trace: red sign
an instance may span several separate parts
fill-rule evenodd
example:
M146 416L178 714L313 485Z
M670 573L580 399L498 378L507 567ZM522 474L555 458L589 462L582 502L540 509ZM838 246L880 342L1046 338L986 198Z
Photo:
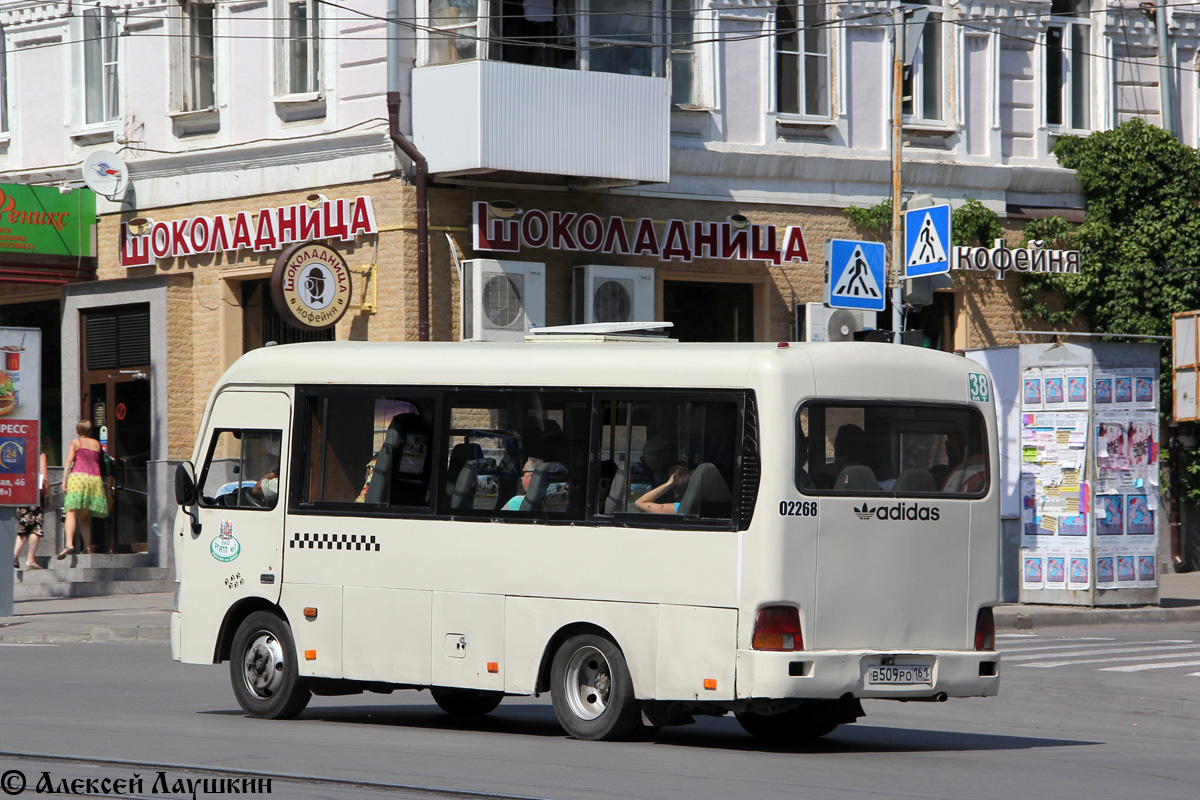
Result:
M127 413L127 409L126 404L122 403L118 403L115 410L115 415L117 420L125 420Z
M248 212L240 212L232 217L226 215L202 216L167 222L151 222L147 231L134 233L127 222L122 222L120 231L120 265L126 267L153 265L158 259L183 257L200 254L245 250L260 252L277 250L293 243L335 238L352 242L358 235L378 233L370 197L361 196L354 199L323 200L315 206L303 204L260 210L255 218Z
M0 505L32 506L38 504L39 423L35 420L22 420L0 419Z
M480 253L517 253L523 248L549 248L555 250L655 257L664 262L679 260L686 263L701 259L749 261L766 261L778 266L786 262L810 260L800 226L787 226L780 238L777 226L752 224L743 219L737 225L732 221L712 222L671 219L658 223L648 217L628 221L618 216L603 219L594 213L550 212L534 209L521 212L518 220L516 210L504 209L502 216L491 213L487 202L474 202L473 247Z

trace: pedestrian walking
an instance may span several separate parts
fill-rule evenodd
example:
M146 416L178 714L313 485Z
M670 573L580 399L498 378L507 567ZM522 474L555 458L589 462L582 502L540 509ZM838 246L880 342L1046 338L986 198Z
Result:
M14 553L14 568L20 568L20 555L23 547L28 546L25 564L25 569L30 570L44 569L35 560L39 544L43 534L44 510L48 504L48 483L47 474L48 460L46 453L40 453L38 465L38 505L16 508L17 532Z
M76 427L78 437L70 443L66 463L65 495L64 508L66 514L65 537L65 547L56 557L62 559L77 552L75 545L76 529L80 533L83 543L82 553L89 553L91 549L91 518L105 518L108 514L107 496L101 470L102 449L99 441L92 437L93 426L88 420L81 420Z

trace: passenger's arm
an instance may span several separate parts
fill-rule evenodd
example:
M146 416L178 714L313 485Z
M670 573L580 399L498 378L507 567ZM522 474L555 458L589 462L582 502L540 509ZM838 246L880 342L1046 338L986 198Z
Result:
M640 496L635 502L637 508L646 513L675 514L675 503L655 503L674 483L674 477L672 479Z

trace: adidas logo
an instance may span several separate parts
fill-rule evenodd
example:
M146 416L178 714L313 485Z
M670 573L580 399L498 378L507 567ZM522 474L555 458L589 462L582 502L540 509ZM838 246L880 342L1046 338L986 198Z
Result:
M935 506L923 506L917 503L909 503L901 502L894 505L882 505L875 507L870 507L868 503L864 502L863 507L853 507L854 514L861 520L865 521L873 518L884 521L899 521L903 520L912 521L937 521L940 517L940 509Z

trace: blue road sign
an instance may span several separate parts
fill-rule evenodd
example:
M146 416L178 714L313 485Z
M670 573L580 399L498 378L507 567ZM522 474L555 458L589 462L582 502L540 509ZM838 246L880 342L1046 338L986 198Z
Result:
M951 210L949 205L937 205L905 211L905 243L904 278L913 278L950 272L951 234Z
M886 249L884 243L833 239L828 241L826 249L828 267L827 271L828 279L825 287L826 303L829 307L883 312L886 303L885 292L886 282L885 275Z

